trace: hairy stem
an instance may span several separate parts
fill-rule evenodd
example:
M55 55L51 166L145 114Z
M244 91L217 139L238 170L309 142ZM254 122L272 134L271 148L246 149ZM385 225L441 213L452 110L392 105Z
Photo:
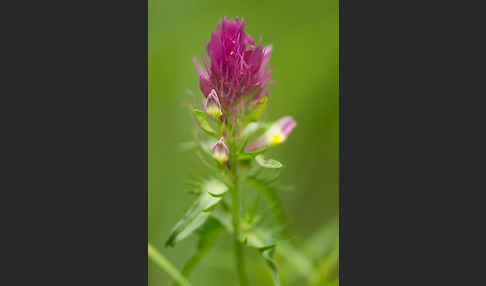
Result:
M246 286L247 282L245 272L245 264L243 252L243 246L239 239L240 233L240 223L239 190L239 182L237 166L236 152L232 151L232 165L231 163L233 181L232 200L232 219L234 231L234 244L236 264L238 277L239 282L240 286ZM236 150L236 144L232 144L233 146L232 150Z

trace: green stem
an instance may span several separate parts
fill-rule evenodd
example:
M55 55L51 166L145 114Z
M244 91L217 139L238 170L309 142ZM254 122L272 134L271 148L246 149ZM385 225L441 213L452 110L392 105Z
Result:
M234 244L236 264L238 277L240 286L246 286L247 282L245 272L245 264L242 244L239 239L240 233L240 216L239 209L240 211L239 202L239 182L238 178L237 165L236 152L231 152L233 153L231 157L233 158L231 166L232 170L233 180L232 203L232 218L234 233ZM232 144L233 146L233 151L236 147L236 144Z
M161 268L165 270L174 280L182 286L191 286L191 285L187 280L173 265L170 261L169 261L160 253L148 243L148 257Z

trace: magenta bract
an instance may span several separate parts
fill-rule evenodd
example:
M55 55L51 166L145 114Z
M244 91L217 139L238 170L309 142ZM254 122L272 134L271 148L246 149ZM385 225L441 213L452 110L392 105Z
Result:
M226 110L230 110L233 104L241 99L245 102L254 101L266 95L266 89L269 77L272 71L267 69L268 64L272 51L272 46L261 47L261 43L255 46L255 42L252 37L244 32L244 27L245 23L243 17L240 23L239 18L229 20L225 16L219 23L206 47L207 53L209 58L205 60L206 68L203 68L195 58L194 61L200 80L200 89L205 96L208 96L212 89L215 89L219 97L221 103Z

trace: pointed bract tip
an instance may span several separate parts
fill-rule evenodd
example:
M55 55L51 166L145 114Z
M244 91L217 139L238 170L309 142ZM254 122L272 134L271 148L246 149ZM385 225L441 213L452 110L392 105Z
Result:
M206 102L206 110L208 114L214 118L219 119L222 115L221 105L217 94L215 90L213 89L212 89L207 97Z
M215 159L222 164L226 163L228 161L229 157L229 150L226 145L224 139L224 137L221 137L213 146L211 149L212 154Z

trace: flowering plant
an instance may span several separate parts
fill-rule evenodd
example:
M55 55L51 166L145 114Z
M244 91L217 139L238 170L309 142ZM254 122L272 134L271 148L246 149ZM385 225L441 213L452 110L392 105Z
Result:
M186 214L174 227L166 243L167 246L173 246L179 241L195 233L201 237L197 252L184 267L183 274L188 275L204 253L211 247L219 233L224 230L233 236L237 270L240 285L247 285L244 262L243 247L248 246L258 250L269 266L275 286L280 285L280 280L273 254L279 237L285 233L285 216L280 206L276 192L278 188L274 183L280 172L282 163L265 157L265 151L286 141L296 125L296 121L290 116L286 116L272 123L264 123L260 119L269 101L269 78L273 70L268 68L273 47L270 45L263 47L261 43L256 44L252 37L244 32L245 20L229 19L225 17L219 22L206 47L207 57L203 57L204 67L194 58L194 62L199 78L199 85L202 95L199 108L191 107L197 128L197 140L192 145L205 164L214 171L213 177L200 179L190 182L193 191L198 197ZM265 198L271 210L270 215L265 212L269 209L262 206L261 197ZM242 196L246 198L247 205L243 204Z

